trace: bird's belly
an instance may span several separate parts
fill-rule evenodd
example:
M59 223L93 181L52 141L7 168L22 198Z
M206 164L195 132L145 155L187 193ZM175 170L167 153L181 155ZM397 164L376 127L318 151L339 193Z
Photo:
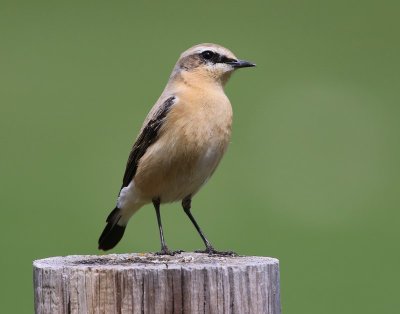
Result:
M221 143L209 143L204 147L192 146L184 146L164 145L160 142L150 148L139 165L138 171L135 177L135 184L143 198L149 201L154 198L159 197L163 203L178 201L190 195L193 196L210 177L220 161L225 150L225 147L221 147Z
M211 176L218 164L223 154L215 148L210 147L198 156L198 160L194 164L189 163L185 165L177 164L178 171L168 178L171 184L165 186L161 194L161 200L164 202L171 202L180 200L190 195L191 196L198 192L201 187Z

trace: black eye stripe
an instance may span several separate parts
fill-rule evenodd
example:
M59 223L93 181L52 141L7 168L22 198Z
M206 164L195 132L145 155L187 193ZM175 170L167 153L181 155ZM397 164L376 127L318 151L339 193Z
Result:
M213 63L225 63L238 61L235 59L229 58L223 55L221 55L217 53L210 50L207 50L200 53L201 58L209 62L211 61Z
M237 60L230 58L229 58L225 56L220 56L220 60L217 62L222 63L224 63L237 61Z

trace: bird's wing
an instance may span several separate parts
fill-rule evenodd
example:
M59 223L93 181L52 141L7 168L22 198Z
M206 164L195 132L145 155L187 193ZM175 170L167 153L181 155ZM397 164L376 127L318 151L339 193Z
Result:
M142 128L141 132L133 146L127 162L125 173L123 179L123 183L121 189L129 185L136 173L138 165L139 159L143 156L150 145L155 142L159 131L163 123L165 118L172 106L175 102L175 97L173 96L165 100L148 121L146 125Z

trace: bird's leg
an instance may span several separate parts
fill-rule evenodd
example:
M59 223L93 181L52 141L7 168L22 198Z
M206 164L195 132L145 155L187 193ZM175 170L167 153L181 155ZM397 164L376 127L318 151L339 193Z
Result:
M185 198L182 202L182 206L185 212L195 227L197 231L202 239L207 249L203 250L198 250L194 252L201 253L207 253L210 255L237 256L236 252L230 251L219 251L215 250L210 242L206 237L197 223L195 219L191 213L191 198L190 196Z
M175 255L176 253L180 253L179 251L173 252L170 251L167 246L165 242L162 225L160 211L160 198L156 198L152 201L156 212L160 238L161 244L161 251L154 254L159 255Z

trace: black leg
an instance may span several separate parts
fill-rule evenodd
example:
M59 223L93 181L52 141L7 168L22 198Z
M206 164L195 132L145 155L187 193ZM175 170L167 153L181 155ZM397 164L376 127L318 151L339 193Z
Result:
M184 251L175 251L171 252L168 248L165 242L162 225L160 211L160 198L155 198L154 200L153 198L153 203L156 213L159 230L160 239L161 243L161 251L154 254L159 255L175 255L175 254L183 252Z
M208 239L206 237L197 223L190 210L191 208L191 198L190 196L185 198L182 202L182 206L185 212L195 227L197 231L202 239L207 249L203 250L199 250L195 252L202 253L207 253L210 255L226 255L237 256L236 252L228 251L224 252L215 250Z

